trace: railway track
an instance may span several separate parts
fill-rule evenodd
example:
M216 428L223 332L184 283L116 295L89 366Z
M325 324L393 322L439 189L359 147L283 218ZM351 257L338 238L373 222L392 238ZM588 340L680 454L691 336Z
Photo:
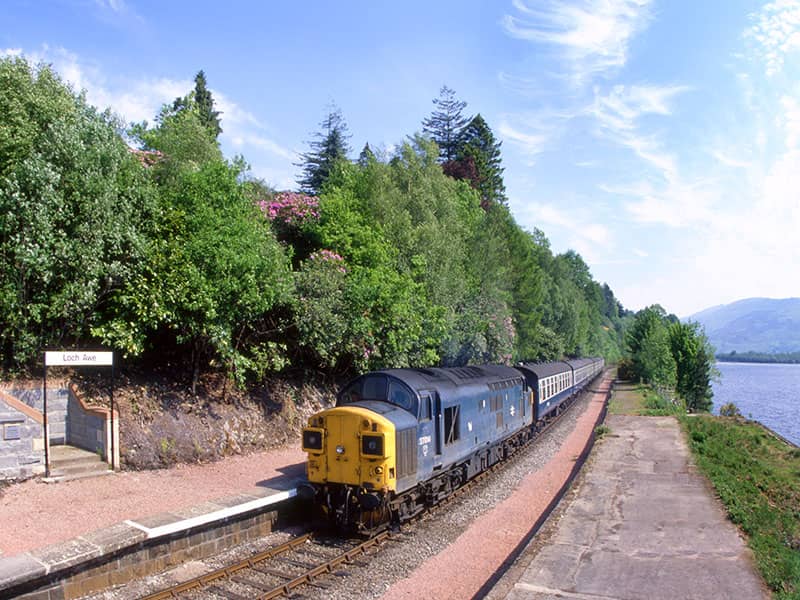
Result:
M398 539L397 533L386 529L365 540L359 542L331 536L318 536L312 533L303 534L275 547L258 553L236 563L146 596L141 600L159 600L171 598L220 598L230 600L269 599L292 595L293 590L305 585L325 589L331 586L325 579L331 576L343 576L347 574L346 566L378 551L381 545ZM411 522L432 516L483 482L495 472L514 462L548 430L553 427L577 400L577 396L566 402L560 412L549 419L537 430L536 434L506 460L491 467L452 492L448 497L418 515Z
M235 564L224 567L161 591L145 596L141 600L159 600L173 598L220 598L231 600L271 599L290 595L294 589L306 585L323 588L329 587L323 579L328 575L346 575L346 566L375 551L378 547L391 539L391 532L384 532L359 543L351 540L328 537L318 537L311 533L301 535L285 543L247 558Z

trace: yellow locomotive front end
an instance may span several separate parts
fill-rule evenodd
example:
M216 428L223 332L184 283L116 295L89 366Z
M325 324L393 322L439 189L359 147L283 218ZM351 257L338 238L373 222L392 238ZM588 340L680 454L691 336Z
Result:
M307 476L317 504L323 507L328 516L344 526L370 527L388 517L388 500L396 489L395 428L391 421L377 413L359 406L343 406L330 409L312 416L303 431L302 449L308 453Z

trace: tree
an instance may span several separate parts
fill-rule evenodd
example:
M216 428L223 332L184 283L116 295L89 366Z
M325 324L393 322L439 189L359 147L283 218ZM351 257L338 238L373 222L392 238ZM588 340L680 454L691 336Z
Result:
M375 154L369 145L369 143L365 143L365 145L362 150L359 156L358 164L363 167L367 165L372 161L378 160Z
M423 132L429 135L438 145L440 162L444 163L456 159L461 141L461 132L469 120L461 113L467 107L467 102L456 100L455 91L445 85L441 88L439 98L432 100L436 107L431 116L423 120Z
M108 112L102 114L66 86L49 66L32 67L23 58L0 59L0 353L4 367L13 369L28 366L43 347L86 343L92 327L104 320L110 298L131 278L146 249L148 224L158 215L153 188L136 156L132 154L119 133L121 126Z
M200 69L195 78L194 100L196 104L200 121L209 131L216 140L222 132L219 116L221 112L214 110L214 102L211 91L207 89L207 84L204 72Z
M486 208L492 204L502 204L506 202L505 187L502 174L504 170L501 163L500 147L502 143L497 141L488 125L479 113L469 123L461 133L457 154L457 162L471 161L477 173L477 181L472 185L480 192L482 205Z
M659 385L673 387L676 380L676 369L675 362L672 356L667 328L667 317L663 308L658 305L653 305L642 310L637 313L627 336L627 342L631 357L634 372L641 380Z
M315 140L309 142L310 151L301 154L302 162L295 165L302 167L303 173L298 182L302 191L312 195L318 195L323 185L330 175L337 161L345 160L350 150L347 142L349 138L348 129L340 110L334 107L320 124L323 131L315 134Z
M222 153L212 133L202 122L199 110L196 104L187 96L184 103L176 110L174 105L163 105L156 119L155 127L148 128L146 123L137 124L132 127L129 135L140 144L143 150L157 156L151 171L158 184L172 186L184 174L197 171L205 164L222 160Z
M215 143L222 130L219 117L221 112L214 110L214 101L211 93L208 89L204 73L201 69L195 77L195 89L186 96L178 97L173 101L172 105L164 105L159 118L169 115L176 115L187 110L194 110L200 122L206 129Z
M710 411L712 404L712 395L711 380L714 374L714 352L707 339L697 323L682 323L678 322L672 324L669 329L671 352L676 364L677 370L676 390L685 400L688 409L694 411Z

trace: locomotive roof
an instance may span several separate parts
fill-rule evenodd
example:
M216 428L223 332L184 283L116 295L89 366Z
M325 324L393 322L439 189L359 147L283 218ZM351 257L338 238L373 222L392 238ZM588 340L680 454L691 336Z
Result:
M520 371L510 367L498 365L475 366L444 368L418 368L388 369L375 372L382 373L396 377L414 389L434 388L443 385L453 385L457 386L486 384L511 379L521 379Z
M524 363L518 366L520 370L532 372L538 378L548 377L549 376L566 372L571 372L572 368L568 362L556 361L558 362L538 363Z

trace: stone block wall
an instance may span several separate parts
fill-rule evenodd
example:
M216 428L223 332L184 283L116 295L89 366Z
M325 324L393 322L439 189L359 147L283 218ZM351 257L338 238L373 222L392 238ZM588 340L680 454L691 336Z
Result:
M114 410L113 431L112 427L111 412L109 408L90 406L83 401L77 388L74 384L70 384L68 390L67 419L67 443L89 451L99 453L110 466L115 469L119 466L119 415L117 410ZM113 446L114 456L112 461L111 450Z
M0 479L21 479L30 477L44 472L44 448L43 425L41 415L24 403L12 396L0 390Z
M57 380L52 382L48 379L47 405L47 417L50 434L50 445L68 444L66 428L69 394L66 382ZM24 386L14 385L3 387L6 392L42 414L43 410L42 390L40 384L33 384Z

